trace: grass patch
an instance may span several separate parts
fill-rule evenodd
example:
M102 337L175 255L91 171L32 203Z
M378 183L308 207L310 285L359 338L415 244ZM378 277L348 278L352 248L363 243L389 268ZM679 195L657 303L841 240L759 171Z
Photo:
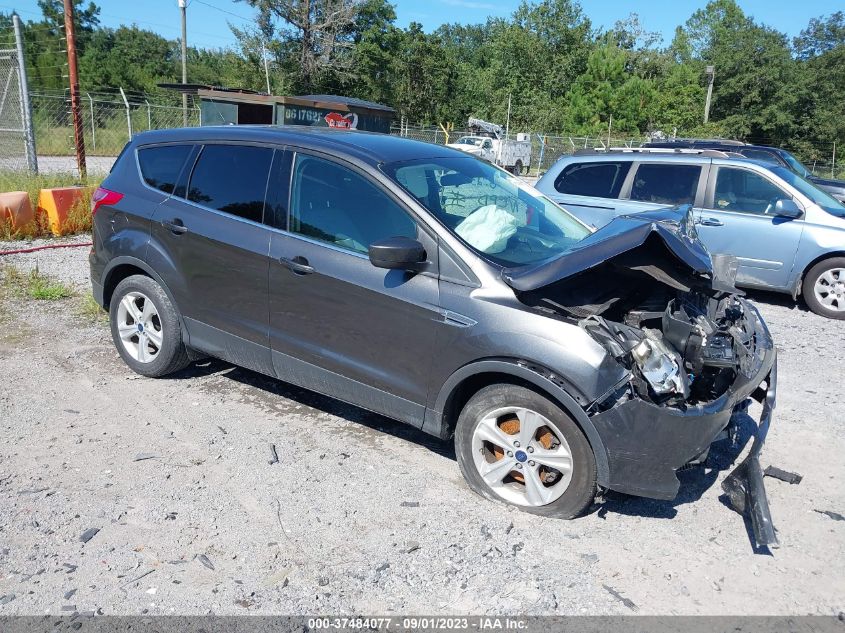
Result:
M55 301L74 296L74 290L65 284L40 273L37 268L26 274L11 266L7 266L3 270L2 283L0 283L0 296L4 299L13 294L35 300L46 301Z
M108 322L108 314L94 299L91 293L86 293L81 296L77 308L77 313L83 318L93 322Z

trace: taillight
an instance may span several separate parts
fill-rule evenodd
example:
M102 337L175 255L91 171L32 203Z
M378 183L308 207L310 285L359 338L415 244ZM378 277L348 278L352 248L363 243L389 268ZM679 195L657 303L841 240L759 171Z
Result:
M115 192L101 187L98 187L92 195L92 206L91 211L93 216L101 206L110 206L119 202L124 196L122 193Z

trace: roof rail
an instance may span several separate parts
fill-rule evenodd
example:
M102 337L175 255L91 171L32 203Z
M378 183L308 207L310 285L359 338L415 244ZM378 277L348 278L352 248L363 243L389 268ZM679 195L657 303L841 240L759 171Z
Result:
M685 148L636 147L613 147L609 148L589 148L577 150L572 154L576 156L608 154L649 154L672 155L694 155L715 158L728 158L736 155L735 153L709 149Z

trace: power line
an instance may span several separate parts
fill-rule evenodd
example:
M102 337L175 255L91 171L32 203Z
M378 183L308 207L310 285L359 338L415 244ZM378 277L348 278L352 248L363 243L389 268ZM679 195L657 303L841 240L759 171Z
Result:
M248 22L254 22L254 19L245 17L230 11L221 8L204 1L205 0L191 0L191 4L195 2L203 5L228 15L239 19Z

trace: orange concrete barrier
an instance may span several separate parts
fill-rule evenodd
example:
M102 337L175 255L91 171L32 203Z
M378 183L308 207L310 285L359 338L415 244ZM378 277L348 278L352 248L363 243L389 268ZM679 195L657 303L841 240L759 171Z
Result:
M61 235L72 209L78 205L83 204L85 189L81 187L64 187L62 188L42 189L39 194L39 210L47 214L50 230L55 235Z
M35 218L29 196L27 192L16 191L16 192L0 193L0 223L8 222L13 232L20 230L33 222Z

